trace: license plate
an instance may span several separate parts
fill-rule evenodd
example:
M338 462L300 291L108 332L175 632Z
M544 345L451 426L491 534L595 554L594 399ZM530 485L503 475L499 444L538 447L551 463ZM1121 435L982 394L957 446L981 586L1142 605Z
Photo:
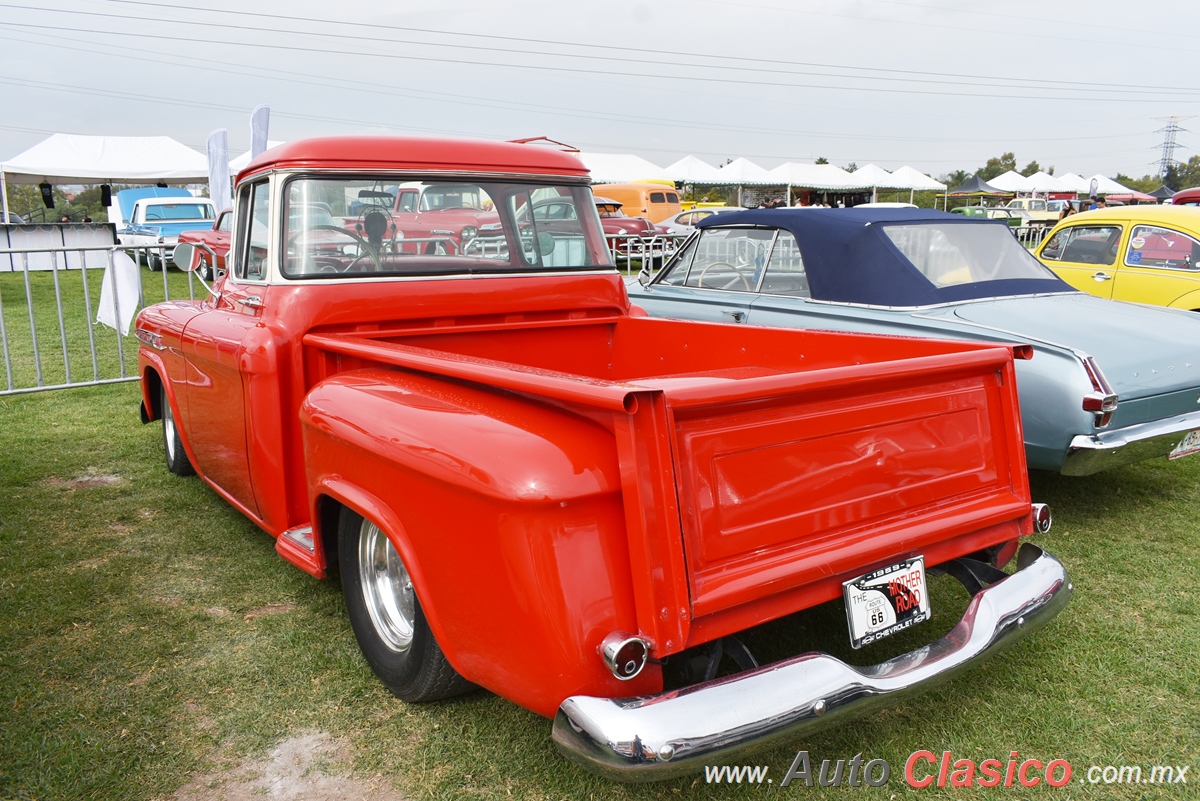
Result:
M857 649L931 618L923 557L916 557L871 572L843 584L845 605L852 647Z
M1168 459L1175 459L1190 455L1200 451L1200 428L1190 432L1182 439L1168 455Z

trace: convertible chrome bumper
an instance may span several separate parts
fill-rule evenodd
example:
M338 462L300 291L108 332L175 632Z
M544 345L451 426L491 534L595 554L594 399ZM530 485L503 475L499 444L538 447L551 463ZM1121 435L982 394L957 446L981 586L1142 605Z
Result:
M1077 435L1071 440L1061 471L1064 475L1081 476L1148 459L1168 455L1189 431L1200 428L1200 411L1089 435Z
M725 678L658 695L623 699L574 696L562 702L553 724L553 740L567 756L594 773L622 781L654 781L701 770L703 765L726 763L742 752L785 738L800 738L851 715L859 715L876 705L934 685L1037 630L1066 606L1073 588L1062 565L1052 556L1027 542L1018 554L1018 572L983 589L972 598L959 623L943 639L875 666L854 668L827 654L810 653Z

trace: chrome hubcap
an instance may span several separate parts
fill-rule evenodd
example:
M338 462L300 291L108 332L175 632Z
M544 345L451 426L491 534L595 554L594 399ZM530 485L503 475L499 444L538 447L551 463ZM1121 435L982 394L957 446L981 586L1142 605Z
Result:
M373 523L364 520L360 528L358 555L358 568L365 604L376 631L389 649L398 653L406 652L412 644L415 618L416 598L407 569L390 541Z

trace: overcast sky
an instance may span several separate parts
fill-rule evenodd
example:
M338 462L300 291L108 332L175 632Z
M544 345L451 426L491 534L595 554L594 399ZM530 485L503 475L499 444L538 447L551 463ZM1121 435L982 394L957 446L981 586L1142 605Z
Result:
M958 168L972 171L1006 150L1062 173L1156 174L1167 117L1200 132L1200 95L1194 40L1200 25L1200 3L1190 0L1151 2L1008 0L991 4L961 0L601 0L586 3L532 0L439 0L421 3L350 0L214 0L209 6L182 7L165 0L0 0L1 160L13 157L52 133L170 136L201 150L212 129L228 128L231 156L249 148L249 112L261 102L272 106L271 140L288 140L317 135L381 133L509 138L545 135L588 151L636 153L663 167L690 153L716 165L742 155L769 169L785 161L877 164L889 170L907 164L937 176ZM1200 135L1184 130L1175 156L1184 161L1200 149Z

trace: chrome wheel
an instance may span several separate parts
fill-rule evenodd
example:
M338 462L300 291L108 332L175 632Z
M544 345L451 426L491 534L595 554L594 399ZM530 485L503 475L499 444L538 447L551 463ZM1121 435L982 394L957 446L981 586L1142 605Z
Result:
M365 606L374 628L385 645L393 652L403 653L412 645L416 615L416 602L412 582L403 561L386 535L374 523L364 520L361 525L358 547L358 570Z
M163 417L164 437L168 460L172 462L176 461L176 443L177 437L176 426L170 404L164 398L163 409Z

